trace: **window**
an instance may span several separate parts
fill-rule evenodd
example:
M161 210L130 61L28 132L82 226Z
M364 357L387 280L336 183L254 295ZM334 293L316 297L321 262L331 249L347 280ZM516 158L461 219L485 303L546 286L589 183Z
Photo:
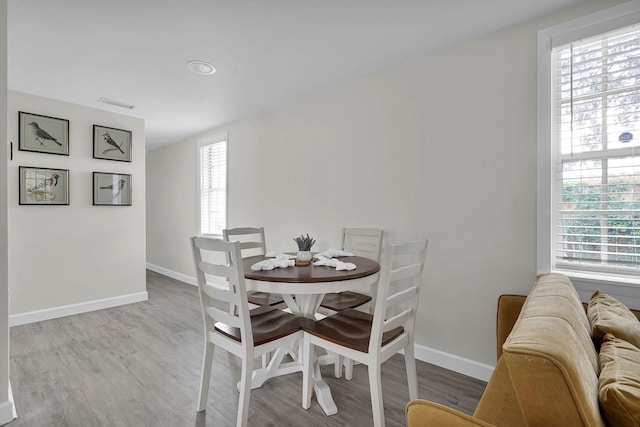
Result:
M199 175L200 181L199 185L200 215L200 234L221 235L226 225L227 175L227 133L199 141L198 145L199 161Z
M590 17L543 32L539 38L539 63L541 75L539 82L539 176L538 224L539 228L539 257L538 268L540 272L557 271L582 277L608 277L612 280L638 282L640 278L640 24L639 14L619 13L623 8L617 7L604 12L605 19Z

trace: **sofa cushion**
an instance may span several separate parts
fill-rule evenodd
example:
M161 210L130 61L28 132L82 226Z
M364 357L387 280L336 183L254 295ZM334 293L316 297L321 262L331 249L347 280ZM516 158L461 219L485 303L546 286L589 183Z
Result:
M640 349L629 343L610 334L606 334L599 355L601 367L601 372L599 380L599 399L602 411L609 425L614 426L640 426Z
M419 399L409 401L406 407L406 427L413 427L453 426L459 427L493 427L493 425L460 412L437 403Z
M599 346L603 338L606 333L611 333L616 337L624 340L640 348L640 322L632 312L623 304L616 299L596 289L589 302L587 312L591 325L594 342Z

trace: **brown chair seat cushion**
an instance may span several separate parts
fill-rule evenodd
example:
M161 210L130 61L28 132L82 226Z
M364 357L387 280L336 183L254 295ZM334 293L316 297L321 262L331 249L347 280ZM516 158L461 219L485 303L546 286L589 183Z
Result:
M313 320L282 311L269 306L262 306L251 311L250 314L251 325L253 334L254 346L258 346L288 335L301 329L305 326L313 322ZM215 325L215 329L231 339L241 342L241 337L239 328L231 327L218 321Z
M332 293L326 294L321 303L321 307L323 307L335 311L341 311L350 308L356 308L372 300L372 298L367 295L350 291L347 291L339 293Z
M369 343L371 332L373 315L352 309L346 309L302 328L307 332L331 342L362 352L368 352ZM385 345L403 333L404 329L402 327L398 327L383 334L383 341L382 345Z
M254 291L247 291L247 298L249 302L255 305L266 306L272 306L284 303L284 299L278 294L273 294L264 292Z

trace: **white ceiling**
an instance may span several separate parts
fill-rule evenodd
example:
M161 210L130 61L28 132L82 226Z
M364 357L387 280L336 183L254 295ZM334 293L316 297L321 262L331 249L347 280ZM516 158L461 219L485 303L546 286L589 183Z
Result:
M436 49L562 9L587 0L9 0L9 58L8 83L9 89L144 118L146 122L147 149L178 141L194 134L289 102L293 100L384 69ZM187 71L185 63L194 59L209 61L218 69L213 76L196 75ZM134 105L133 111L97 103L100 96Z

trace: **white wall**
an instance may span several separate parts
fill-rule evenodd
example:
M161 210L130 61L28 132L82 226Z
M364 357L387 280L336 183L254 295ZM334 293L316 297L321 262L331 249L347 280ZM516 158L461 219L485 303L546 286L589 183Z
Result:
M0 182L0 425L13 419L13 405L9 393L9 313L8 290L8 255L7 232L7 152L6 147L7 121L7 0L0 0L0 134L3 138L2 145L6 148L0 149L0 176L5 177Z
M430 238L425 287L421 300L416 340L425 358L438 363L438 355L489 368L495 364L495 322L497 298L502 293L527 294L536 276L536 34L539 29L618 3L614 1L597 1L450 48L358 81L348 83L275 110L210 131L209 135L229 130L229 226L264 225L270 250L295 250L292 237L306 232L318 239L317 249L337 246L341 226L365 226L385 228L390 243L422 236ZM147 262L182 276L194 276L187 238L196 232L196 141L196 137L147 153L148 243Z
M145 246L145 129L143 120L119 114L21 93L9 91L8 124L9 137L14 143L14 159L10 162L8 171L9 235L9 271L11 324L17 324L146 299ZM18 204L18 166L33 166L66 169L70 169L70 206L38 206ZM70 123L70 156L18 151L18 111L68 119ZM92 206L92 175L93 171L132 174L132 206ZM93 159L93 124L132 130L132 163Z
M198 180L197 173L198 167L196 145L184 144L174 144L147 153L147 168L152 164L152 169L147 171L147 261L156 265L194 277L194 265L191 256L191 248L188 238L198 233L197 214Z

